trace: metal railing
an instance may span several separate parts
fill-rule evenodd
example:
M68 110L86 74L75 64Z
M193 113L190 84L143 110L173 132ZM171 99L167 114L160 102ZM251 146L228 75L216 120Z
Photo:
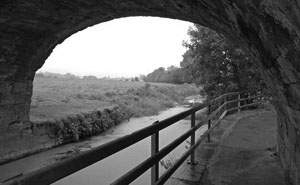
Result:
M183 162L190 156L190 163L195 165L195 149L207 138L210 142L210 135L213 129L220 124L221 120L229 112L236 110L240 112L241 109L254 105L260 102L262 94L257 92L249 93L245 96L246 93L236 92L225 94L213 100L200 104L197 106L161 121L158 121L149 126L125 136L79 154L56 163L21 176L10 181L3 183L6 185L36 185L34 184L45 185L50 184L86 167L104 159L146 138L151 136L151 157L150 157L112 183L114 185L120 185L129 184L141 175L146 171L151 168L151 184L159 185L165 183L168 179ZM169 126L187 117L187 116L191 116L191 128L182 135L160 150L158 145L159 141L159 132ZM187 139L187 138L191 137L191 146L164 174L159 177L159 161ZM206 118L196 123L196 112L207 107L208 109L208 114ZM209 128L200 137L196 142L195 137L195 131L207 122Z

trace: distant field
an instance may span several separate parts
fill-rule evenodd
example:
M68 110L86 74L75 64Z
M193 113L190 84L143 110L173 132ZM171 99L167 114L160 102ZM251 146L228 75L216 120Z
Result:
M123 104L132 108L132 109L144 106L146 109L148 104L161 103L166 104L171 101L180 101L185 96L193 95L198 93L198 89L194 86L185 84L186 85L179 85L156 83L151 83L147 87L144 82L140 82L124 81L104 79L75 79L46 77L36 77L34 80L33 92L30 117L32 121L43 121L51 119L55 119L64 117L68 115L112 107L116 104Z

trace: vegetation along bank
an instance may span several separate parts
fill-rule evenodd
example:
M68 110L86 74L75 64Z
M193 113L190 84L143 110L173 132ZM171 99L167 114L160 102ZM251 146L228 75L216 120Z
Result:
M31 120L36 127L44 127L50 138L59 138L65 142L76 141L102 132L113 126L133 117L148 116L158 114L158 112L174 106L183 101L185 97L199 93L199 90L193 85L186 84L180 85L157 83L147 83L135 81L126 81L110 79L84 78L69 77L63 78L62 76L58 77L40 75L35 78L34 85L34 89L31 107Z

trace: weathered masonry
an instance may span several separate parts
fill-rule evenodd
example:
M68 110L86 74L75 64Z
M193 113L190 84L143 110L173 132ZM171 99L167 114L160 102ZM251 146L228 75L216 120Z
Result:
M192 22L206 26L224 34L242 44L245 48L257 62L266 81L273 94L273 99L278 115L278 146L283 167L293 184L300 184L300 72L300 17L300 1L290 0L257 0L253 1L243 0L152 0L145 1L139 0L41 0L1 0L0 5L0 130L4 130L12 123L25 124L28 119L32 90L32 82L36 70L40 68L55 46L74 33L96 24L117 18L131 16L156 16L183 20Z

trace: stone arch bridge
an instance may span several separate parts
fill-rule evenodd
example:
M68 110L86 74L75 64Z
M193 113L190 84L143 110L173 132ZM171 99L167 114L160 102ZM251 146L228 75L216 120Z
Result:
M242 45L259 65L264 78L272 92L274 103L278 116L278 145L281 161L287 175L293 184L300 184L300 72L300 1L295 0L195 0L65 0L1 0L0 5L0 129L5 129L10 123L28 121L32 89L32 82L36 71L44 64L45 60L50 54L55 46L71 35L90 26L117 18L132 16L156 16L183 20L203 25L226 35Z

